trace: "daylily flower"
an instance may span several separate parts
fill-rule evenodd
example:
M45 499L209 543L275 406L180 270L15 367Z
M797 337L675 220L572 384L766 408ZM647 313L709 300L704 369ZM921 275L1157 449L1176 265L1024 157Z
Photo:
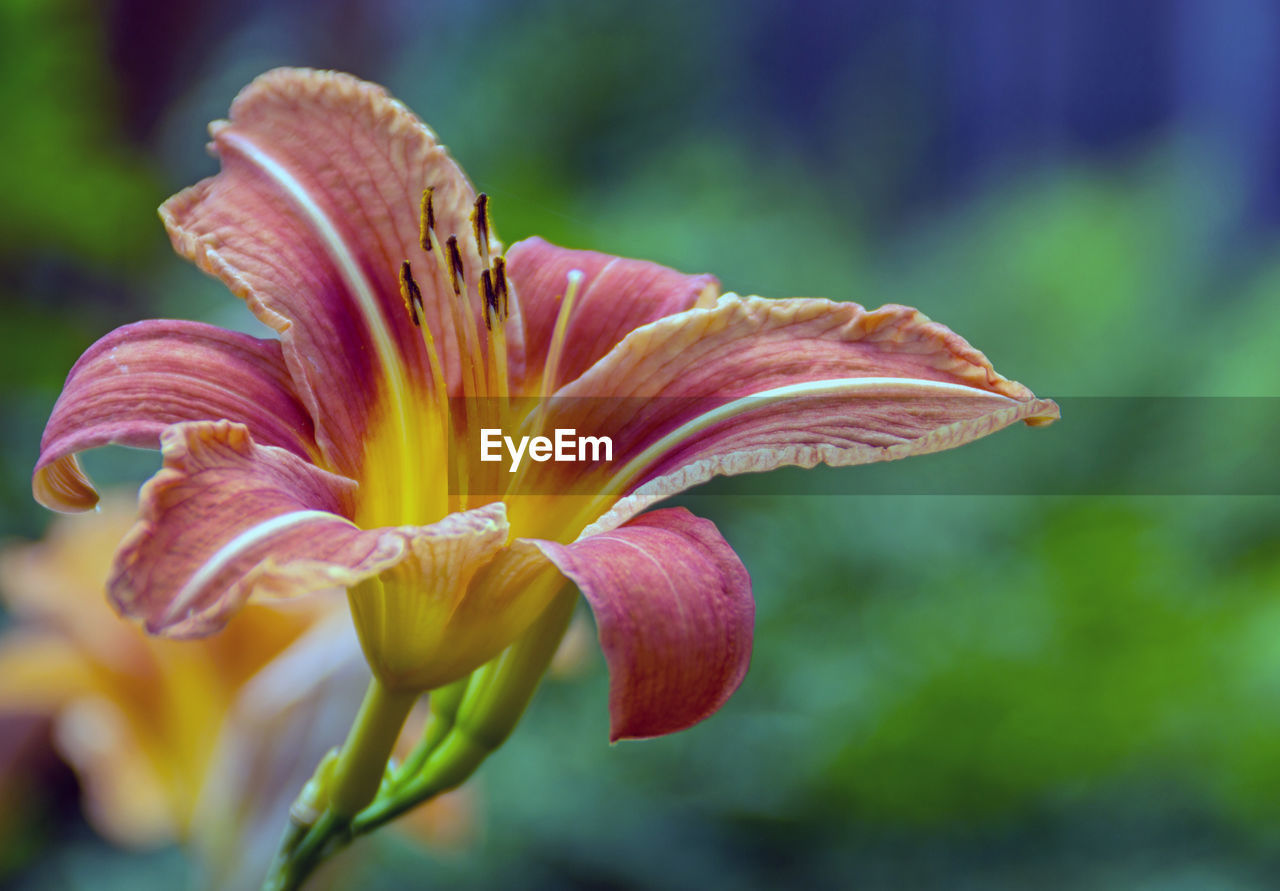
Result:
M225 282L278 337L264 340L193 322L151 321L120 328L92 346L73 368L46 430L34 480L36 498L55 509L88 509L97 498L74 453L110 442L162 448L164 467L142 490L143 517L119 553L109 590L118 608L160 634L189 637L217 632L247 600L345 587L365 655L385 696L400 702L463 677L521 638L570 581L587 597L608 664L613 738L650 736L684 729L717 710L747 672L754 608L746 569L713 525L681 508L651 509L657 502L718 474L757 472L785 465L854 465L951 448L1016 422L1048 423L1058 408L1002 376L962 338L908 307L722 295L714 278L529 239L503 251L489 223L488 206L423 123L378 87L330 71L276 70L251 83L211 131L222 172L171 198L160 210L176 250ZM542 434L566 426L614 442L613 461L534 465L523 474L478 459L477 431Z

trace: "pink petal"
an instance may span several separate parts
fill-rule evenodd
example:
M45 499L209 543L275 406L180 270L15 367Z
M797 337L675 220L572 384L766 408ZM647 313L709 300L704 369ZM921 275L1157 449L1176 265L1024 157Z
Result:
M696 517L681 507L644 513L622 527L565 545L547 541L535 542L558 568L578 585L594 611L600 639L610 670L611 739L650 737L685 729L713 714L741 683L749 665L754 614L749 575L712 522Z
M226 419L248 425L257 441L306 457L315 453L312 421L294 393L277 341L259 339L194 322L157 320L137 323L117 329L93 344L73 367L44 432L33 480L34 497L49 508L78 511L94 507L99 497L74 457L77 452L108 444L158 448L162 429L171 424L185 421Z
M318 441L333 468L356 477L363 459L362 438L371 413L388 394L409 401L430 384L421 331L413 325L399 291L401 262L408 261L423 292L425 322L433 333L452 392L457 392L462 358L449 301L456 299L437 267L438 256L419 247L419 201L425 187L434 187L435 229L443 242L456 233L468 283L478 286L480 260L469 217L476 193L428 127L378 87L341 73L280 68L258 78L237 96L228 121L212 124L213 150L222 160L222 172L172 197L160 210L176 249L222 280L280 335L299 394L317 422Z
M537 393L570 270L580 270L584 276L570 317L564 349L554 383L554 389L579 376L634 329L661 318L713 301L720 291L718 281L711 275L687 275L651 262L621 258L602 253L562 248L535 237L514 244L506 253L508 274L517 292L524 318L528 376L519 388L528 393Z
M989 361L962 338L911 308L891 305L869 312L856 304L814 299L772 300L727 295L711 310L694 310L639 328L582 376L561 390L557 409L549 413L548 427L574 427L580 434L613 436L614 460L601 484L604 494L628 495L586 531L609 529L653 503L716 475L764 471L781 466L847 465L894 459L954 447L1022 420L1036 426L1058 417L1057 406L996 373Z
M496 560L510 534L502 502L450 515L431 525L359 529L350 521L357 484L321 469L281 449L256 445L243 426L222 421L172 425L162 436L165 466L142 491L142 519L122 544L108 583L109 595L123 615L144 619L149 631L177 637L201 636L219 630L250 597L293 597L328 589L347 589L352 616L370 667L381 680L398 689L429 689L458 679L498 654L529 627L564 583L546 562Z
M254 444L245 426L219 421L174 425L161 434L164 468L144 486L141 495L141 519L120 547L108 584L109 594L120 613L145 620L149 631L179 637L199 636L217 631L252 594L281 597L352 585L400 561L409 549L403 537L386 530L359 531L348 519L355 483L322 470L282 449Z

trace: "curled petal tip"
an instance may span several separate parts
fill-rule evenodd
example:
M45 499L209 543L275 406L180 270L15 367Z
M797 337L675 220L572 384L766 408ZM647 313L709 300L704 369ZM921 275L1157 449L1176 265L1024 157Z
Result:
M38 468L33 475L32 490L35 500L46 508L67 513L88 511L94 509L99 501L99 494L74 455L67 455Z
M302 457L314 453L311 420L292 389L279 344L193 322L154 320L117 328L90 347L72 369L46 426L32 482L33 495L40 504L59 511L85 511L97 505L98 495L75 454L109 444L146 448L158 447L163 429L177 422L214 418L239 419L252 427L260 442L285 448Z
M1060 419L1061 415L1059 406L1054 401L1038 398L1033 400L1034 409L1024 419L1024 423L1028 426L1035 427L1046 426Z

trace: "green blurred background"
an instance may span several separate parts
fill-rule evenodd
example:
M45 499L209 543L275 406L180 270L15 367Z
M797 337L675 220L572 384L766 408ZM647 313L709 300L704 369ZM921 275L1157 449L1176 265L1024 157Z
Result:
M169 194L214 171L203 128L255 74L282 63L341 68L383 83L434 127L491 201L498 232L508 242L529 235L715 273L733 291L913 304L968 337L1006 374L1065 404L1063 421L1044 431L1013 430L949 456L761 481L723 481L683 502L715 520L751 570L759 609L754 663L744 686L714 719L672 738L608 747L604 663L575 680L548 683L512 741L480 771L481 837L466 851L436 857L388 836L363 868L370 887L585 888L1272 888L1280 871L1280 506L1272 456L1280 416L1280 9L1268 0L898 0L623 4L512 0L219 2L0 0L1 193L0 534L34 539L49 521L28 494L40 431L67 370L83 349L116 324L163 315L242 325L244 309L218 285L172 255L153 209ZM126 855L97 840L77 815L75 791L63 778L4 858L14 887L170 888L195 879L178 851ZM1014 483L968 494L919 494L975 467ZM154 454L99 457L100 476L141 480L156 466ZM1143 416L1143 397L1163 397L1157 421Z

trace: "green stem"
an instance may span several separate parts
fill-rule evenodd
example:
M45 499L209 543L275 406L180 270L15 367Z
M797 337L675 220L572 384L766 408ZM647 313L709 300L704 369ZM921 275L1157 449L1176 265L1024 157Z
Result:
M296 847L286 854L278 855L271 872L264 883L262 891L296 891L320 863L323 856L328 856L332 851L330 844L334 836L341 836L339 847L350 839L350 835L343 832L349 825L349 821L327 811L306 834Z
M464 782L510 734L521 717L566 632L577 601L576 590L559 594L524 636L495 659L466 677L433 693L433 720L424 738L388 784L380 790L389 755L418 693L387 690L376 678L371 683L354 724L331 772L316 781L328 786L327 807L313 826L286 834L286 841L263 887L264 891L296 891L321 861L338 852L357 836L370 832L417 805Z
M298 822L291 817L269 871L263 886L263 891L277 891L284 888L283 882L288 872L289 863L291 858L311 827L305 824Z
M428 800L463 783L493 751L492 747L478 743L463 732L453 732L433 752L421 774L405 785L392 797L377 801L357 816L351 825L353 835L362 835L372 831Z
M558 594L525 636L481 669L485 673L483 686L473 683L459 707L456 721L471 737L493 748L500 746L511 733L522 716L557 650L568 627L578 600L577 590L569 589Z
M453 728L457 712L471 680L478 672L429 693L431 715L423 737L395 772L394 784L401 787L419 773L431 753Z
M409 711L420 694L416 691L390 691L375 677L371 682L346 740L335 762L331 757L322 761L315 777L304 789L303 796L311 796L310 806L325 808L313 825L299 824L286 833L281 848L263 885L263 891L295 891L322 861L351 840L351 818L373 800L384 776L389 757Z
M427 800L464 782L511 733L528 705L568 626L577 601L576 590L559 594L527 634L496 659L473 673L457 711L455 722L430 751L416 775L404 774L402 782L390 795L380 797L353 819L351 830L356 836L371 831Z
M420 693L414 690L404 691L389 690L375 677L371 681L365 697L335 766L329 800L329 812L340 818L350 818L372 801L384 776L389 757L410 710Z

